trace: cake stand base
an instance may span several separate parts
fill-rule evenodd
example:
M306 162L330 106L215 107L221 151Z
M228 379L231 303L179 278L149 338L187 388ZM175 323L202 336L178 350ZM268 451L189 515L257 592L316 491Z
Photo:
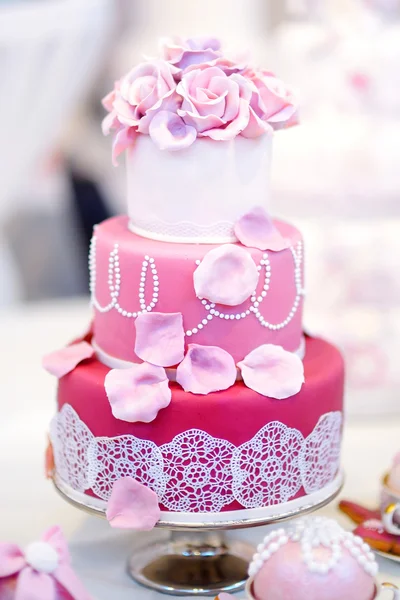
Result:
M227 541L223 533L207 532L186 533L173 531L167 541L157 542L136 550L129 560L128 565L128 572L134 580L140 584L165 594L188 596L202 596L209 595L216 596L220 591L235 592L244 588L246 584L248 564L255 550L251 545L237 540Z

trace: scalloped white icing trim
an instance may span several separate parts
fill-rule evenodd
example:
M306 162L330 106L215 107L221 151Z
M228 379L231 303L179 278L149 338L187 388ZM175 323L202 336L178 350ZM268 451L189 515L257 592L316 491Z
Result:
M327 413L320 418L313 432L304 440L301 432L276 421L268 423L250 440L237 447L227 440L212 437L206 432L196 429L192 429L179 434L170 442L159 447L150 440L143 440L132 435L124 435L113 438L93 436L71 406L66 404L53 419L50 432L57 473L60 478L74 489L82 492L90 488L99 497L105 500L109 498L114 482L120 477L131 476L155 491L159 497L160 503L175 512L217 512L235 499L244 507L251 508L284 503L293 498L304 483L304 475L309 476L307 447L313 454L313 462L318 483L321 489L333 480L339 468L342 413L338 412ZM310 436L314 436L312 447L306 445ZM327 439L334 450L327 454ZM318 447L324 448L324 452L318 453ZM321 471L327 474L323 479L320 475Z
M101 363L112 369L121 369L128 368L137 363L116 358L102 350L93 337L91 344L95 351L96 356ZM306 345L304 336L302 336L300 345L293 353L303 360L305 356ZM169 381L176 381L176 368L165 368ZM243 380L242 379L239 368L237 371L237 381Z

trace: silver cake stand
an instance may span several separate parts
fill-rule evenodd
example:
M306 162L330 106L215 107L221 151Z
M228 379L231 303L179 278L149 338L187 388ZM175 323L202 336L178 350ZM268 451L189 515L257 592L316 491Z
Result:
M295 504L283 513L277 505L276 511L267 515L254 517L252 511L239 511L242 514L247 512L248 517L235 520L201 522L174 520L162 517L155 527L170 530L169 538L164 541L156 541L135 550L128 560L127 570L130 576L139 584L165 594L185 596L216 596L220 591L235 592L243 589L246 585L248 564L255 550L250 544L237 540L227 539L225 532L230 530L272 525L308 514L325 506L337 496L343 487L344 477L341 471L324 494L319 494L318 498L310 499L309 503ZM91 515L105 517L105 503L91 502L91 497L77 494L55 476L52 481L58 493L69 503Z

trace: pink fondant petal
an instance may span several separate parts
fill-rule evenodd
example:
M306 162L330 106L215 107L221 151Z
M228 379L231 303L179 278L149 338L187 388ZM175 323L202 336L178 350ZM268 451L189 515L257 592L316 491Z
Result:
M57 600L56 595L56 586L54 578L50 575L46 573L36 571L27 565L21 572L18 578L15 595L15 600Z
M105 376L105 389L114 417L127 422L150 422L155 419L160 409L167 407L171 400L171 392L169 388L167 375L163 368L147 363L133 365L126 369L113 369Z
M93 356L94 352L93 348L88 342L83 341L71 345L67 347L49 354L44 357L42 363L43 367L50 373L58 378L62 377L73 370L80 362Z
M152 311L139 314L135 322L136 330L135 353L143 360L158 366L173 366L182 361L184 354L184 333L182 313L160 313Z
M53 526L44 532L42 539L43 541L48 543L55 549L59 556L62 562L68 564L70 563L70 555L67 542L59 526Z
M130 146L134 143L135 138L137 134L135 128L131 127L127 128L123 127L115 134L112 147L112 160L113 166L118 166L117 157Z
M254 247L261 250L280 251L287 249L290 245L290 241L282 236L265 210L261 207L254 207L252 210L241 217L234 227L235 235L242 244L248 247Z
M251 296L257 286L259 275L257 268L249 252L241 247L233 244L224 244L208 252L194 273L194 286L197 297L201 299L205 298L215 303L231 306L239 305Z
M235 382L237 373L235 363L231 355L221 348L214 346L203 346L196 344L189 344L186 356L177 368L176 375L176 381L182 386L185 391L197 394L207 394L211 392L224 390L232 386Z
M153 118L149 127L149 134L151 138L160 149L174 151L183 149L188 147L196 140L197 132L195 128L185 123L181 117L169 111L159 111Z
M25 561L24 556L20 548L16 544L8 543L0 543L0 578L8 577L17 573L26 565Z
M247 355L243 361L239 362L237 366L241 369L243 379L246 386L262 395L272 398L279 399L284 399L293 396L299 392L304 382L304 369L302 361L296 354L286 351L282 347L270 344L266 344L258 347Z
M130 477L122 477L114 483L111 495L107 507L106 516L112 528L131 529L146 531L153 529L160 517L160 510L156 493L147 487Z
M72 569L70 565L64 564L58 566L53 575L56 580L69 595L73 600L94 600L92 596L87 592L82 583Z

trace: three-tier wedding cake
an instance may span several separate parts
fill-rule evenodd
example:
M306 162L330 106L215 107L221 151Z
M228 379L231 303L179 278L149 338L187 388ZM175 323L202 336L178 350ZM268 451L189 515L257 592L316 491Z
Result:
M296 227L270 218L269 174L273 132L297 123L297 107L294 95L274 74L226 56L217 39L164 40L159 57L145 61L119 80L103 103L108 112L103 124L104 133L113 133L113 161L126 150L128 215L111 218L95 227L89 258L93 322L85 337L44 358L45 367L58 378L58 413L52 422L50 455L55 456L53 473L57 486L74 501L105 511L118 481L135 481L138 490L158 497L159 519L185 523L218 522L263 516L309 505L330 495L339 479L344 367L340 353L327 342L306 336L302 329L303 283L303 239Z

